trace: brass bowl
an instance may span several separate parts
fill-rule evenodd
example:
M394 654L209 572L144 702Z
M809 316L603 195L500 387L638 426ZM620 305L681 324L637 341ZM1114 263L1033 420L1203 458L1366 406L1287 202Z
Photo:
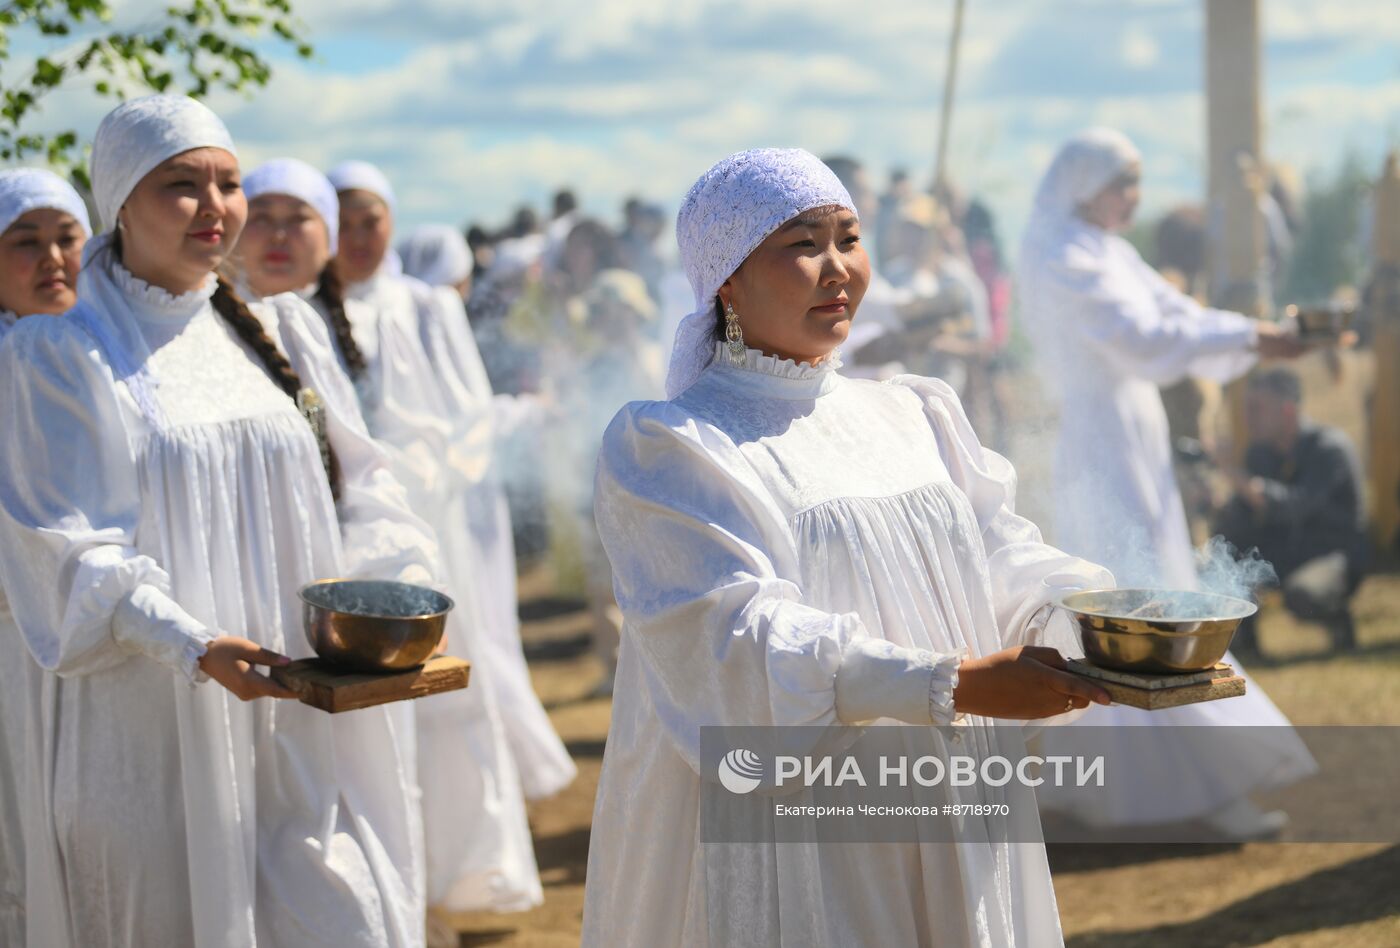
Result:
M433 653L443 636L447 615L455 605L449 597L430 588L392 581L331 579L308 584L298 592L303 604L304 631L312 648L319 657L353 670L371 672L402 671L422 665Z
M1079 592L1064 596L1056 604L1072 615L1078 625L1087 661L1099 667L1124 671L1163 674L1185 673L1210 669L1221 661L1240 622L1257 611L1257 607L1248 601L1222 595L1181 590L1147 589L1117 589Z

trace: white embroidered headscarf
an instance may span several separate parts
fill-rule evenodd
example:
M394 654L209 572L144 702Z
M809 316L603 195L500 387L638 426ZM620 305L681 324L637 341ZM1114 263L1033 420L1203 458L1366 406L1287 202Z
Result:
M330 254L334 256L338 250L339 202L336 189L325 175L307 163L294 158L277 158L262 164L244 178L243 185L246 196L250 202L262 195L271 194L285 195L303 201L314 209L324 222L328 233Z
M667 398L673 398L694 383L713 359L716 335L715 301L718 290L760 243L788 220L819 207L838 206L856 213L852 198L833 172L815 156L802 149L762 148L736 153L715 164L690 188L677 217L677 235L682 263L693 290L696 310L680 321L666 382Z
M33 210L48 209L63 211L73 216L81 225L86 235L91 236L91 227L86 207L82 199L69 183L50 171L32 168L18 168L0 171L0 235L9 229L19 218Z
M392 214L396 209L396 196L388 179L378 167L365 161L350 160L338 164L327 173L327 177L337 192L356 190L368 191L383 200Z
M425 224L413 230L397 247L404 273L432 286L458 286L472 273L473 258L464 236L458 229L446 224Z
M1135 145L1122 133L1111 128L1093 127L1076 134L1061 147L1039 183L1033 206L1033 221L1059 222L1073 216L1079 207L1095 197L1118 176L1132 166L1140 163L1141 155Z
M118 212L138 183L161 163L184 152L203 147L219 148L237 157L231 136L218 116L201 103L185 96L153 95L127 101L108 114L102 121L95 136L91 161L91 180L101 223L106 232L115 228Z
M194 149L209 147L221 149L237 157L232 138L219 117L201 103L184 96L154 95L127 101L108 114L100 124L94 140L91 161L93 192L106 231L85 245L78 287L79 304L72 313L98 340L147 418L161 418L161 411L151 392L154 383L149 373L149 360L140 356L145 346L134 326L129 299L115 281L106 262L96 259L111 248L118 213L140 181L164 161ZM211 271L207 285L211 294L214 275Z

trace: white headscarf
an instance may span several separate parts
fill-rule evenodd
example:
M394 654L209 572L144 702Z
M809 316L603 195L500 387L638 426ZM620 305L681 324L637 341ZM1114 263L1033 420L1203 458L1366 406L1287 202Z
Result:
M243 187L249 202L262 195L271 194L285 195L302 201L311 206L323 220L328 233L330 254L334 256L338 250L339 202L336 189L325 175L307 163L294 158L277 158L262 164L244 178Z
M237 155L230 134L218 116L201 103L185 96L153 95L127 101L108 114L102 121L95 136L91 161L91 176L95 200L104 230L109 231L116 227L118 212L138 183L161 163L179 154L202 147L215 147Z
M86 235L91 236L91 227L86 207L82 199L69 183L50 171L32 168L19 168L0 171L0 234L4 233L23 215L36 209L50 209L63 211L73 216L81 225Z
M388 179L378 167L365 161L351 160L338 164L327 173L327 177L338 193L350 190L362 190L370 192L384 201L392 214L396 209L396 197Z
M678 327L666 384L667 397L675 397L695 382L713 358L715 338L714 302L719 289L761 242L787 221L814 208L838 206L856 213L851 197L831 169L806 150L765 148L735 153L711 167L690 189L677 217L677 234L682 263L694 293L696 310L684 318Z
M1061 147L1040 182L1033 207L1033 217L1047 221L1061 221L1074 215L1079 206L1091 200L1124 171L1141 161L1141 155L1135 145L1121 132L1106 127L1093 127L1076 134Z
M432 286L458 286L471 275L473 258L464 236L458 229L446 224L425 224L413 230L398 246L398 253L402 261L403 272Z
M70 314L84 325L99 342L144 414L153 420L163 416L154 394L148 359L139 356L145 346L134 326L131 301L117 284L108 265L118 211L143 177L167 159L197 148L215 147L237 156L230 135L220 119L205 106L188 97L157 95L126 101L103 118L94 140L90 166L94 197L107 230L85 244L78 284L79 304ZM107 260L97 260L105 252Z

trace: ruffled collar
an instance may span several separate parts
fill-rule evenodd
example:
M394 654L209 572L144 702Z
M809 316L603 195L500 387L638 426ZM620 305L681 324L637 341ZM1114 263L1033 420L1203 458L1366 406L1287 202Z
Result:
M385 284L395 276L388 267L381 265L371 276L362 281L349 283L345 286L344 295L346 299L364 300L368 299L378 292Z
M798 399L818 397L831 391L840 383L841 377L837 371L842 365L839 350L834 351L830 357L816 365L775 357L751 348L746 348L742 365L731 360L726 342L720 341L715 344L714 356L709 371L723 374L727 379L756 391L778 397Z
M217 275L210 273L201 287L179 295L173 294L164 289L150 284L136 277L120 263L114 260L110 263L113 282L130 303L135 313L143 318L162 320L179 320L192 318L204 308L217 289Z
M241 274L234 283L234 289L243 300L252 302L267 301L280 294L273 294L273 296L260 296ZM283 292L288 292L307 302L312 302L319 287L318 283L314 282L302 287Z

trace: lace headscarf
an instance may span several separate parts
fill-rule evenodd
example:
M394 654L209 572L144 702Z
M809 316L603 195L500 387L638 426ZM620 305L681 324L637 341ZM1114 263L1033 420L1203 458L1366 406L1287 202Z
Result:
M278 194L298 199L312 207L322 219L328 232L330 253L333 257L338 251L339 203L336 190L327 177L309 164L294 158L278 158L264 163L244 178L243 185L246 196L249 201L266 194Z
M127 101L113 110L102 120L95 136L91 161L91 180L101 223L106 231L114 230L120 209L140 181L161 163L177 155L202 147L217 147L237 157L232 138L218 116L201 103L185 96L153 95Z
M464 236L458 229L446 224L425 224L413 230L397 247L404 273L432 286L458 286L471 275L473 258Z
M86 235L91 236L91 227L86 207L78 193L64 180L50 171L32 168L19 168L0 171L0 234L4 233L23 215L36 209L53 209L69 213L80 223Z
M709 169L690 189L677 216L677 235L682 263L694 293L695 311L684 318L678 327L666 384L667 397L674 397L694 383L712 360L715 352L715 301L718 290L760 244L781 225L804 212L822 207L838 206L855 213L853 200L831 169L806 150L765 148L732 154Z

